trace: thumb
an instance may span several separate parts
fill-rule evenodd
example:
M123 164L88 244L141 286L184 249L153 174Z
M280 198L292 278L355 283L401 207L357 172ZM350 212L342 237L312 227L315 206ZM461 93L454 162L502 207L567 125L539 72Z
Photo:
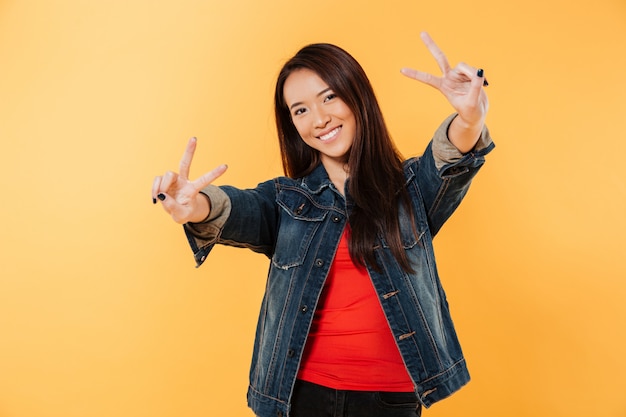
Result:
M468 95L468 99L470 103L477 103L479 100L482 88L482 87L487 85L483 69L478 69L475 77L471 77L470 90Z
M166 212L171 213L172 210L175 203L175 200L168 194L164 192L162 192L157 195L157 198L161 201L161 205L162 205Z
M177 199L165 193L161 193L157 196L160 201L163 208L171 217L176 223L183 224L189 221L189 217L193 210L192 204L190 206L191 198L184 198L181 202L181 198Z

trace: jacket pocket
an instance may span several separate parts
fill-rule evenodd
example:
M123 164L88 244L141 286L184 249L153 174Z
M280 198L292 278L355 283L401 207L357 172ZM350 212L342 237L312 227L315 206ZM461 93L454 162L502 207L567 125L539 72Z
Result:
M328 213L328 209L318 205L305 193L295 192L281 193L278 197L278 203L281 208L280 222L276 245L272 261L275 266L281 269L288 269L301 265L305 258L317 231L321 226Z

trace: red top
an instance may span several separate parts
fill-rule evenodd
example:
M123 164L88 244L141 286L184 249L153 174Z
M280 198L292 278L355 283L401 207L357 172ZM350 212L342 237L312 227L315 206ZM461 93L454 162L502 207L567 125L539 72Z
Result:
M349 255L347 243L347 234L345 230L318 304L310 332L308 337L298 378L334 389L372 391L410 392L415 390L404 365L366 268L355 266Z

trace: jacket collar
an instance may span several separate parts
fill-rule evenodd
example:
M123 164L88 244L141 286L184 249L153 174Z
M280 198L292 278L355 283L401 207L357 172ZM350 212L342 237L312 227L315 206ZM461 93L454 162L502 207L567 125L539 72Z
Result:
M320 193L326 188L330 187L334 187L322 163L320 163L310 174L306 176L301 179L301 183L304 188L308 189L311 193L316 194Z
M322 163L319 163L317 167L308 175L302 178L301 179L301 185L313 194L320 194L324 189L329 187L335 189L334 185L330 179ZM416 174L415 173L413 165L419 158L412 158L403 162L404 173L406 180L405 185L412 181Z

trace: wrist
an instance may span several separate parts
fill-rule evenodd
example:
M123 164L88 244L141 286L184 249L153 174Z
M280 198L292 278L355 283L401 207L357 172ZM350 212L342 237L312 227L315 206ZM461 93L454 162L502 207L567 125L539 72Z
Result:
M451 124L456 126L454 127L459 131L467 131L471 132L476 131L481 131L484 124L484 118L480 118L479 120L471 121L465 119L460 114L456 114L458 115L453 119Z
M196 208L193 214L188 222L195 223L200 223L204 222L209 218L211 210L211 203L209 198L205 193L199 192L196 196Z
M473 149L479 139L484 126L484 119L477 122L469 122L461 117L459 114L452 121L448 129L448 139L460 152L467 153Z

